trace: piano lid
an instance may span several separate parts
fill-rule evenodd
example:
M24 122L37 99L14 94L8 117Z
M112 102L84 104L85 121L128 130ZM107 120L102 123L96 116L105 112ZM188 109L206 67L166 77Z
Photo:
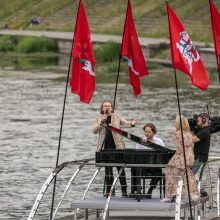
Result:
M133 142L140 144L144 146L149 147L157 151L170 152L174 152L174 151L170 149L154 143L149 141L147 142L143 141L143 139L137 136L120 129L110 125L104 124L106 123L101 123L101 126L105 127L105 128L110 130L116 133L117 133Z

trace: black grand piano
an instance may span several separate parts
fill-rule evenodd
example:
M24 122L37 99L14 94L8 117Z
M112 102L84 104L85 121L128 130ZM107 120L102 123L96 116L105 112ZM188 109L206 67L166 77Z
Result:
M167 164L172 157L175 151L165 147L152 143L147 143L143 142L141 138L122 130L117 128L115 128L109 125L105 125L106 128L118 133L132 141L146 146L151 148L152 150L133 149L129 149L111 150L104 149L99 152L96 152L96 163L112 163L135 164L140 164L140 167L131 168L131 194L132 196L136 191L139 196L141 190L140 183L141 176L143 172L141 172L147 169L142 167L141 168L141 164ZM162 168L156 168L161 171L162 175ZM138 195L137 199L140 200L140 198ZM149 169L151 168L146 168Z
M151 173L150 170L155 168L145 168L141 167L141 164L168 164L169 160L173 157L174 152L164 152L152 150L127 149L122 149L124 150L103 150L99 152L96 152L96 163L113 163L134 164L140 164L140 167L132 167L131 170L131 191L130 195L131 197L135 197L139 202L141 197L147 197L147 195L145 195L145 187L143 192L141 194L141 176L146 175L150 175L145 173ZM157 169L158 169L161 176L162 176L162 168L156 168ZM161 189L160 192L161 194Z
M103 150L99 152L96 152L96 163L116 163L135 164L167 164L171 158L173 156L174 152L165 152L152 150L132 149L123 149L119 150Z

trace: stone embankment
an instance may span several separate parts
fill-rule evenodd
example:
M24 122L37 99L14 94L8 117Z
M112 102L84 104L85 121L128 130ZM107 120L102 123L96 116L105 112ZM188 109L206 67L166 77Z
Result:
M65 32L43 31L35 31L15 30L1 30L0 35L26 36L46 37L58 40L59 50L60 53L69 53L72 43L73 33L69 32ZM138 38L143 51L146 60L152 62L159 63L165 65L172 65L170 60L159 59L155 58L155 54L160 50L165 48L169 48L169 40L160 38ZM194 42L196 47L197 47L200 55L206 67L211 68L217 68L216 61L215 51L212 43L211 48L206 48L206 44L202 42ZM111 35L96 34L92 34L92 40L94 44L102 44L106 43L110 41L121 42L122 38L121 36Z

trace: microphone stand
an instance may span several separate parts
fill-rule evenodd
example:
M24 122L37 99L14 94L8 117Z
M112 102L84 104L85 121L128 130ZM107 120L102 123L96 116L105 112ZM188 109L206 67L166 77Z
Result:
M104 148L105 141L106 143L108 129L105 127L106 133L105 131L105 136L100 150L101 152ZM107 115L106 119L105 119L100 123L102 124L106 124L107 119L108 115L108 111L105 111L107 112L103 113Z
M105 127L105 132L106 130L105 135L100 151L101 153L104 148L105 142L106 142L108 129ZM105 175L104 184L103 190L103 194L104 196L106 185L106 177ZM100 123L102 124L106 124L107 118L105 119ZM103 114L106 114L108 118L108 111L107 111ZM106 167L105 168L106 170Z

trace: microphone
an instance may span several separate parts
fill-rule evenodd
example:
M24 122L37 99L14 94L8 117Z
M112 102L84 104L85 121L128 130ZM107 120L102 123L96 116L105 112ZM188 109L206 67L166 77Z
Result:
M107 119L108 114L108 110L105 111L103 117L104 115L102 122L104 122L105 123Z

